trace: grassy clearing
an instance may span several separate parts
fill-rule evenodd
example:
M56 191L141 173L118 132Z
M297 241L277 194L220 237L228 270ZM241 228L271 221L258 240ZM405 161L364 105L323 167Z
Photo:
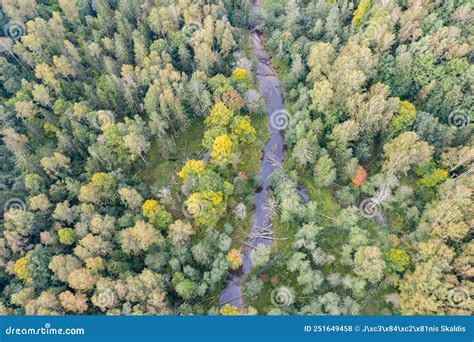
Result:
M199 154L203 152L204 148L201 144L202 139L206 128L203 121L200 120L193 123L189 128L189 129L176 139L176 153L174 156L177 158L186 159L197 158Z
M174 161L161 161L148 166L142 172L142 179L149 187L158 188L170 184L173 175L176 174L177 169L181 163Z
M282 79L290 72L290 67L286 64L280 59L278 57L272 56L271 62L273 67L277 72L281 80Z
M160 153L160 146L161 142L158 139L154 141L147 155L148 166L142 170L142 181L150 188L157 188L170 184L174 175L180 170L187 158L197 158L204 149L201 145L202 138L205 126L202 120L194 122L183 134L176 138L176 145L175 150L171 152L167 158L163 158Z
M333 218L337 216L340 212L341 208L334 197L329 187L321 187L317 186L312 178L307 177L302 180L304 185L308 190L308 195L311 201L315 201L321 209L321 213L326 216ZM329 219L323 217L323 222L330 224Z
M290 252L292 243L293 243L295 234L296 234L297 228L295 225L285 224L280 221L276 218L273 221L273 235L276 240L271 244L272 252L273 257L279 253L286 253Z

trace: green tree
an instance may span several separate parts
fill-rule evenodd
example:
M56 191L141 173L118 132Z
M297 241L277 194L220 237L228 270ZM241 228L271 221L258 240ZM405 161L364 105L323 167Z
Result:
M400 107L398 113L394 116L390 122L388 129L389 132L392 136L404 131L408 128L414 123L416 115L416 109L414 105L407 101L400 101Z
M374 246L363 246L358 248L354 256L354 272L358 275L366 279L371 283L375 283L379 281L383 278L383 272L386 265L384 260L382 258L382 252L378 247Z
M184 299L187 299L191 297L195 293L197 286L194 282L186 278L185 278L183 274L179 272L178 272L173 275L172 282L173 285L177 294Z
M75 233L74 229L70 228L63 228L58 230L59 239L60 243L67 245L70 245L74 244L77 238L77 234Z

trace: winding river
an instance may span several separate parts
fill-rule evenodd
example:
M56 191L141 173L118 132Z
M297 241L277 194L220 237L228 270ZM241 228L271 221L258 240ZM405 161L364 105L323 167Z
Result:
M253 54L257 62L254 71L255 77L266 103L269 117L268 129L270 134L270 138L264 147L262 161L260 167L260 174L262 178L262 187L255 193L254 210L247 239L243 247L243 265L239 272L231 272L225 287L220 296L220 305L229 304L236 307L241 312L244 308L242 282L245 276L251 272L252 266L249 255L251 250L255 248L260 244L270 245L271 225L266 205L269 188L269 176L283 161L283 137L282 130L286 127L287 118L282 96L282 84L271 64L271 59L264 45L262 37L257 31L252 31L251 36ZM253 6L258 10L264 0L255 0ZM264 236L268 238L261 238L255 236Z

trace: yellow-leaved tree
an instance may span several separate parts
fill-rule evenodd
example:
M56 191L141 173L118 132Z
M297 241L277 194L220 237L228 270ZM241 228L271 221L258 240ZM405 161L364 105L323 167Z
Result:
M223 126L227 126L231 121L234 115L234 113L222 102L217 102L212 108L209 116L205 119L205 123L208 127Z
M201 160L197 160L191 159L191 160L187 161L183 168L178 172L178 176L183 179L184 179L191 175L198 175L204 171L206 166L205 167L205 163Z
M241 315L237 308L238 307L232 306L229 304L225 304L220 310L220 314L223 316L230 316Z
M211 161L214 164L222 167L226 165L231 162L233 155L233 150L234 144L228 135L224 134L217 137L214 142L210 153Z
M247 79L247 70L244 68L236 67L238 68L235 68L232 74L232 78L234 81L241 82L245 82Z
M243 262L243 257L241 251L238 249L231 249L227 255L227 257L226 258L229 263L230 268L231 270L235 270L239 269Z

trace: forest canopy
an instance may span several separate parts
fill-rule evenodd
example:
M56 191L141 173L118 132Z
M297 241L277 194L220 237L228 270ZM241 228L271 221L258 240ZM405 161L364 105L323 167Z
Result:
M19 315L241 315L355 315L359 314L466 315L474 313L473 174L472 110L474 106L473 13L472 3L462 0L287 0L244 1L224 0L73 0L2 0L0 15L0 205L0 314ZM268 95L261 87L261 77L280 77L286 127L274 130ZM230 275L240 274L243 307L218 300ZM267 223L257 237L269 244L248 245L257 238L251 227L263 188ZM265 150L271 134L281 134L285 145L283 163ZM255 53L255 35L263 39L270 61ZM275 73L258 71L263 59ZM268 177L264 174L265 162L276 170ZM242 273L248 262L253 268Z

